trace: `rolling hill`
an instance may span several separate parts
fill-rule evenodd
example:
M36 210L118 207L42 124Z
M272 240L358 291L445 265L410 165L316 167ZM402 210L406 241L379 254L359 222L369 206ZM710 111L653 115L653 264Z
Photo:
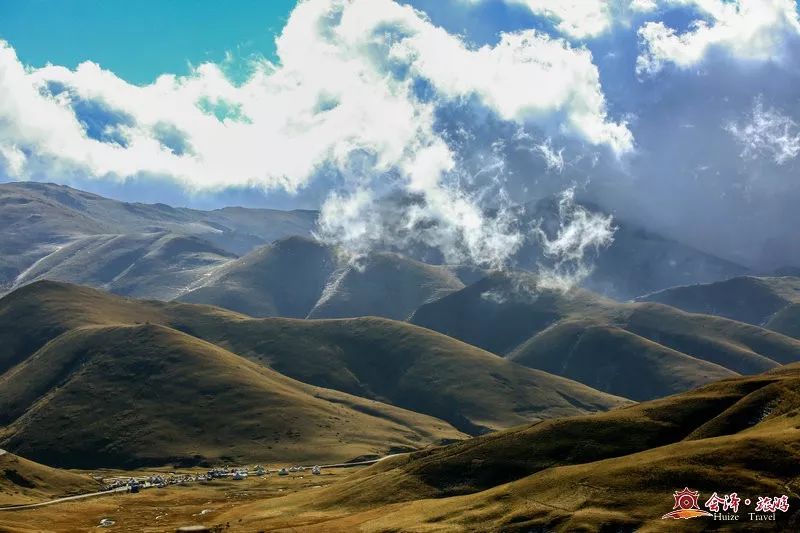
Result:
M519 363L570 378L607 392L641 400L689 389L716 379L737 374L753 374L800 360L800 341L759 327L714 316L687 313L663 304L651 303L618 303L580 289L567 293L537 288L535 276L522 273L508 274L496 273L476 283L417 310L410 321L505 356Z
M443 419L462 431L474 434L518 424L528 420L558 416L577 411L590 412L606 410L627 403L621 398L604 394L583 385L543 372L523 367L484 351L439 334L400 322L377 318L312 321L269 319L232 324L221 331L202 333L215 342L251 359L261 361L280 372L302 381L378 400Z
M319 300L331 275L337 267L337 259L332 249L311 239L300 237L288 237L254 251L223 266L197 284L194 289L179 297L180 301L213 305L240 312L256 317L277 316L304 318Z
M540 369L555 374L565 376L603 391L640 401L657 398L692 389L712 381L740 375L720 365L701 360L664 346L618 327L578 320L562 320L526 341L508 355L508 359L528 367Z
M211 211L176 208L161 204L124 203L60 185L30 182L0 184L0 227L4 228L0 242L0 291L9 289L20 274L40 260L76 241L91 236L166 233L195 237L207 241L209 247L218 248L230 254L242 255L257 247L290 235L309 235L316 221L317 213L313 211L285 211L261 209L227 208ZM95 259L102 261L102 254L94 254Z
M393 253L374 253L362 258L356 266L340 258L333 247L302 237L288 237L256 250L219 268L213 273L198 281L193 289L176 299L184 302L210 304L257 317L280 316L294 318L338 318L364 316L378 316L404 320L419 306L463 287L463 283L445 267L428 265Z
M776 522L747 522L747 513L753 511L757 496L786 494L794 502L800 494L800 465L794 460L800 451L800 365L795 364L759 375L722 380L693 391L597 415L550 420L396 458L388 459L312 495L297 494L271 501L268 507L257 504L236 508L222 517L241 516L246 527L269 528L290 514L309 531L335 531L356 527L361 531L384 531L391 528L407 531L452 530L553 531L673 531L676 524L660 518L674 507L672 493L687 486L701 493L700 506L714 492L725 494L736 491L743 501L734 530L793 530L800 514L791 504L787 513L777 512ZM699 531L712 527L709 517L679 525Z
M775 314L766 325L766 328L800 340L800 303L796 303L787 306Z
M463 288L463 283L445 267L429 265L392 253L372 253L357 266L346 266L332 276L316 304L308 314L308 318L335 318L365 316L378 316L400 320L405 320L420 306Z
M9 505L21 505L58 497L62 497L99 490L100 484L88 476L45 466L0 449L0 508Z
M603 314L614 309L615 303L588 291L578 289L566 295L558 291L537 289L535 276L527 273L510 273L494 272L477 282L438 300L418 308L409 322L437 331L498 354L506 354L534 334L566 316L574 314Z
M89 327L158 324L210 343L302 382L398 406L442 419L462 431L473 434L542 418L606 410L630 402L566 379L524 367L440 334L402 322L373 318L330 320L300 320L280 318L256 319L209 306L126 299L89 288L54 282L40 282L23 287L0 300L0 372L24 362L49 342L72 330Z
M283 460L341 461L364 455L380 455L396 449L406 449L464 436L441 420L342 393L302 384L211 344L163 326L143 325L82 327L60 335L0 378L0 425L0 442L4 447L41 462L60 467L136 467L154 465Z
M112 235L95 235L77 239L38 261L17 277L12 288L43 279L66 281L94 286L118 294L143 298L173 299L184 293L190 287L236 257L223 251L196 237L163 232L155 233Z
M743 276L713 283L675 287L639 297L636 301L649 301L663 303L689 312L716 315L751 324L765 326L771 317L790 304L800 303L800 277L763 277Z
M26 281L47 278L90 285L128 295L171 299L197 288L189 299L263 315L273 315L274 302L259 306L257 296L247 294L240 284L251 276L245 271L273 268L263 262L285 262L286 266L311 277L308 282L314 288L325 268L313 273L303 261L290 262L291 253L282 259L265 257L274 253L257 249L289 236L311 237L318 215L317 211L287 211L231 207L210 211L173 207L163 204L124 203L56 184L26 182L0 184L0 274L0 295ZM352 269L345 268L327 282L328 287L314 316L336 317L377 314L391 318L406 318L416 307L455 288L453 274L468 285L484 273L470 265L429 266L424 263L441 263L441 254L432 249L396 250L387 245ZM613 244L593 260L595 268L585 287L615 298L626 299L677 285L712 282L748 273L745 268L679 243L620 219ZM557 205L551 199L519 208L520 224L558 225ZM522 249L513 261L519 268L535 271L542 257L540 247L532 243ZM178 243L168 254L158 250L153 260L146 235L170 237ZM368 294L360 294L370 287L386 287L397 301L397 309L391 306ZM221 258L241 257L255 251L255 256L219 269L209 267L226 263ZM282 277L266 284L278 287L287 280ZM139 257L135 272L124 271ZM109 281L122 274L119 287ZM397 256L389 252L402 252L406 257ZM189 238L195 242L180 241L180 237ZM300 316L296 308L290 316ZM595 212L600 208L583 206ZM419 278L421 287L412 284Z

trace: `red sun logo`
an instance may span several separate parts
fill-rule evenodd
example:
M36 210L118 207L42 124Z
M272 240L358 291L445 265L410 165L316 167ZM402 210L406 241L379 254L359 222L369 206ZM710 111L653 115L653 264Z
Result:
M685 519L694 518L702 516L711 516L711 513L700 509L698 503L699 495L699 491L693 491L686 486L683 490L675 491L673 495L675 503L672 511L662 516L662 519Z

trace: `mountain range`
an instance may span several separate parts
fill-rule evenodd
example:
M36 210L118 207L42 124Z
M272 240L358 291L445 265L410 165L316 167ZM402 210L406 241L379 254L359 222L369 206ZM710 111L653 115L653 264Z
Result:
M714 380L739 374L753 374L796 361L800 355L800 340L773 331L716 316L687 313L666 305L654 303L620 303L579 288L569 293L538 288L536 277L525 273L496 273L461 290L419 308L410 319L412 323L437 331L503 356L518 363L574 379L603 391L637 400L646 400L689 389Z
M482 274L470 266L429 264L435 255L408 250L403 255L389 254L403 250L386 249L357 264L342 259L340 251L330 247L324 252L296 242L269 247L282 238L312 236L318 215L317 211L286 211L232 207L210 211L176 208L162 204L124 203L56 184L26 182L0 184L0 226L5 227L0 239L0 293L41 278L90 285L124 295L169 300L179 298L228 305L237 310L262 316L287 313L272 303L254 304L256 297L237 287L237 279L250 280L265 273L266 286L285 283L281 268L297 272L298 283L308 284L308 291L319 295L314 316L359 316L365 310L360 307L375 287L393 293L398 309L381 309L381 301L368 304L367 312L393 318L404 318L428 299L477 280ZM618 220L613 243L593 260L595 268L584 286L607 296L624 300L679 285L714 282L749 273L749 269L666 238L626 221ZM557 205L550 199L527 206L521 212L521 226L557 224ZM535 271L541 256L536 246L528 245L511 260L516 269ZM316 307L304 304L288 311L297 316ZM320 284L329 291L318 291Z
M228 208L211 211L201 211L155 204L124 203L60 185L31 182L0 184L0 226L3 230L0 240L0 290L14 287L17 283L48 277L114 289L114 285L105 285L119 276L125 276L129 268L147 269L147 265L136 265L141 258L163 260L152 265L157 269L167 265L179 268L176 262L186 261L195 266L210 264L244 254L256 247L290 235L309 235L318 214L312 211L281 211L261 209ZM83 265L93 265L97 272L93 275L81 271ZM135 287L138 294L152 292L149 287ZM48 257L65 248L64 252L47 261ZM173 242L172 246L164 249L164 242ZM157 276L158 270L152 269L148 274ZM38 271L36 262L45 263ZM48 271L54 268L55 272L50 277ZM79 274L84 279L72 279ZM59 264L68 261L64 267Z
M537 252L524 248L516 259L519 269L498 271L420 260L430 255L380 249L355 259L313 236L317 213L230 208L207 212L159 205L127 204L59 186L44 184L0 184L0 219L8 228L0 236L0 449L0 505L28 503L97 489L97 481L71 469L199 467L229 463L333 463L395 455L327 487L228 510L219 517L242 526L287 525L275 517L294 516L310 531L346 530L354 522L365 531L411 528L529 530L633 530L665 514L673 491L685 483L704 491L721 490L712 458L725 457L725 479L741 491L797 494L797 416L800 411L800 278L784 275L753 276L741 267L623 223L612 246L595 259L596 270L582 288L551 289L536 272ZM532 211L546 225L549 204L544 201Z
M49 465L91 467L204 462L252 457L260 460L301 454L308 459L307 447L313 442L317 459L341 460L455 439L542 418L606 410L630 402L567 379L522 366L429 330L387 319L367 318L316 321L279 318L256 319L210 306L127 299L89 288L48 281L26 285L0 301L0 446Z
M785 309L800 304L800 277L787 276L773 277L742 276L709 283L674 287L639 297L636 301L650 301L663 303L690 312L716 315L756 325L770 327L770 321Z

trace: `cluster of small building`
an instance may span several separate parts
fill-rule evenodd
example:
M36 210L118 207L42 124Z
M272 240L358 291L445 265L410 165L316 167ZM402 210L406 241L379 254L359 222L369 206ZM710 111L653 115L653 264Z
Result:
M281 468L278 472L278 476L286 476L292 473L299 472L303 472L307 470L307 467L299 466L294 466L289 468ZM310 468L312 475L321 475L321 466L314 466Z
M236 467L214 468L203 474L187 474L153 475L146 478L132 478L126 479L120 478L114 479L105 485L103 491L118 490L124 487L129 493L138 493L140 489L153 487L162 488L170 485L183 484L191 482L206 482L221 478L229 478L235 480L245 480L251 472L256 476L262 477L271 474L270 470L260 465L256 465L251 469L244 467ZM280 476L287 476L292 473L305 472L309 468L301 466L282 467L276 472ZM321 466L314 466L310 468L312 475L321 475Z

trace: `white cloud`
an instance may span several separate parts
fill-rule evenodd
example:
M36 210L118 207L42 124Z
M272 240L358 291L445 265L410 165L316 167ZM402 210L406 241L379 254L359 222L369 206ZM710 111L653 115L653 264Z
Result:
M658 7L657 0L630 0L630 9L635 12L645 13L656 10Z
M498 266L512 254L522 239L502 216L487 219L477 191L465 191L446 178L457 171L453 149L435 128L434 114L438 105L476 100L501 119L551 130L621 153L631 149L634 139L625 124L609 120L598 74L589 51L533 31L503 34L498 45L471 49L461 38L433 25L422 13L388 0L310 0L298 3L277 42L278 64L260 63L245 84L231 84L217 64L202 64L188 76L163 75L148 86L134 86L89 61L72 70L55 65L33 70L22 65L9 45L0 43L0 156L14 177L78 174L103 179L120 179L143 174L176 180L190 190L216 190L231 186L256 186L294 191L311 183L323 168L339 170L345 181L344 189L331 195L324 207L321 234L358 252L391 239L407 240L413 231L420 242L440 248L448 258ZM74 107L89 102L98 113L118 118L92 137ZM416 198L414 203L397 207L389 217L384 202L391 194ZM431 99L418 98L414 87L422 79L434 90Z
M660 21L646 22L638 31L643 50L637 60L637 73L657 74L668 62L684 69L700 62L713 47L721 47L738 58L760 60L779 58L787 36L800 34L800 23L794 0L659 0L662 7L690 7L696 9L702 17L692 22L690 30L680 34Z
M620 153L632 148L633 137L625 124L610 122L605 109L606 103L600 84L598 68L592 63L591 52L582 48L574 48L565 42L531 30L514 33L502 33L498 45L469 49L461 40L434 26L409 8L386 9L388 4L362 1L358 4L370 6L357 11L346 11L338 31L348 39L362 40L364 35L372 36L396 67L408 68L411 73L429 80L442 97L451 99L476 96L503 119L518 121L548 122L555 112L563 112L567 119L559 124L563 131L584 138L594 144L607 144ZM403 36L388 42L375 35L376 29L389 26Z
M732 134L742 147L741 157L747 159L755 159L759 157L767 157L780 166L797 157L800 152L800 126L790 117L773 108L765 108L761 98L757 98L750 114L745 121L738 123L730 123L726 125L725 129Z
M619 152L630 148L633 139L625 126L608 120L598 74L588 52L532 32L504 35L500 45L473 50L410 8L385 0L312 0L298 4L278 41L279 65L260 64L251 78L240 87L231 83L216 64L202 64L189 76L162 75L152 85L136 87L89 61L72 70L57 66L26 70L8 44L0 44L0 143L7 152L11 146L29 151L32 172L36 160L53 166L48 172L83 172L91 176L122 178L140 173L169 176L194 189L215 189L237 184L292 189L305 185L323 163L343 166L353 153L372 153L376 172L401 166L424 136L432 137L431 116L435 103L422 103L412 96L411 76L425 77L438 91L437 101L475 96L504 119L549 123L562 113L567 117L557 126L594 144L606 144ZM126 141L123 145L90 139L69 103L78 99L96 102L132 117L132 124L118 125L115 131ZM191 150L179 153L164 144L158 132L165 127L181 135ZM46 94L45 88L54 81L70 90L58 96ZM219 118L208 109L235 111Z
M568 36L579 39L595 37L607 31L612 23L612 9L609 1L597 0L509 0L515 3L524 5L533 13L554 20L559 31Z
M14 145L0 145L0 162L2 162L2 166L0 168L4 168L7 174L13 178L17 178L21 175L27 159L25 155L19 148Z
M562 173L564 169L565 165L564 157L563 156L564 148L562 148L555 150L552 145L552 141L550 139L546 139L545 141L535 147L538 152L542 157L548 170L557 172L558 173Z
M609 215L592 212L575 202L575 189L571 188L562 193L558 205L559 226L552 236L540 228L538 234L545 258L549 260L549 264L540 264L538 285L543 288L567 290L581 283L592 271L591 255L608 246L613 242L616 229L613 224L613 218Z
M578 41L596 38L608 32L613 26L621 24L627 26L635 15L656 10L658 6L655 0L505 0L505 2L524 6L535 15L549 20L553 25L555 30L565 37ZM487 0L466 0L475 3L482 2Z

